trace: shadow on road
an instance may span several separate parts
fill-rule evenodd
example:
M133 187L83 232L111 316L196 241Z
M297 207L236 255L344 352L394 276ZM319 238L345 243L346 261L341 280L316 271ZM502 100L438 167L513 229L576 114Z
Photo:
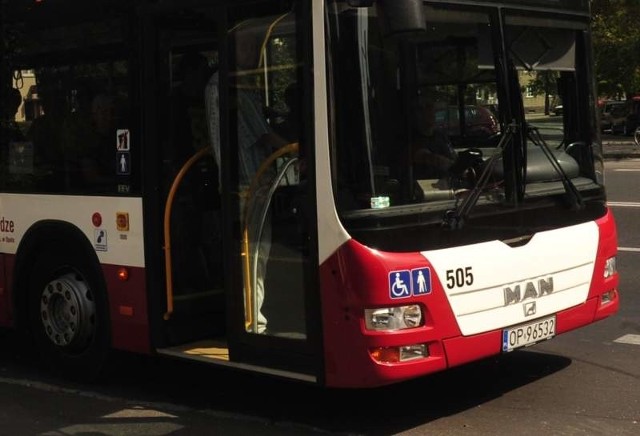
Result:
M361 390L325 389L310 385L186 361L125 354L117 354L115 371L101 383L88 386L75 384L43 374L20 353L14 355L4 354L0 361L2 367L9 367L22 377L32 377L48 384L70 389L89 390L101 395L125 399L130 403L167 403L195 410L213 411L211 419L227 414L261 419L272 425L289 424L335 433L366 434L396 434L447 416L482 405L511 391L562 370L571 364L571 360L559 356L537 352L531 349L514 352L395 385L380 388ZM0 333L0 342L7 345L6 334Z

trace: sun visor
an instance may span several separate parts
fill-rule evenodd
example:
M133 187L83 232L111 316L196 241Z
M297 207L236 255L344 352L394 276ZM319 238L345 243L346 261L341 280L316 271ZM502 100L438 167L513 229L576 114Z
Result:
M575 57L576 43L575 32L567 29L559 29L509 26L507 45L518 68L529 71L538 70L575 71Z

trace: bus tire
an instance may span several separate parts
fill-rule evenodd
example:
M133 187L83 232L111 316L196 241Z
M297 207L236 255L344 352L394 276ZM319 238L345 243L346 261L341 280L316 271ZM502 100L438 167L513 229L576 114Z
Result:
M44 364L65 377L79 381L95 381L101 376L109 354L110 344L108 305L105 287L99 268L92 256L88 256L81 250L61 243L44 249L34 262L29 283L28 307L29 321L35 344Z

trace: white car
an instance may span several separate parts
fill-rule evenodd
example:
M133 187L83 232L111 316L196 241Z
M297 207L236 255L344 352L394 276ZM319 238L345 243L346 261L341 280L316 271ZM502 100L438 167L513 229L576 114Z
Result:
M563 111L563 106L561 103L560 105L556 105L553 109L553 113L558 116L558 115L562 115Z

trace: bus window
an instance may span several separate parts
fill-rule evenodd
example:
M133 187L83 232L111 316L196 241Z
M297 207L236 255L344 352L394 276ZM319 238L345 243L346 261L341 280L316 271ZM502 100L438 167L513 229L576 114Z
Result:
M92 27L85 24L65 28L64 35L54 29L32 29L15 40L16 47L10 48L17 53L12 59L13 86L18 89L24 102L23 110L16 119L24 135L23 139L9 144L8 157L3 162L7 173L6 188L11 190L50 193L116 194L123 191L131 192L132 180L131 139L130 134L132 126L129 92L129 66L127 48L110 39L109 51L100 46L107 25L113 39L123 38L119 23L107 22ZM69 49L85 55L66 57L46 50L35 42L55 36ZM126 137L126 149L117 145Z
M331 64L333 68L336 134L335 138L337 201L341 211L375 209L380 198L383 205L399 206L450 199L470 188L467 177L475 172L472 158L464 167L454 164L459 154L468 155L469 150L478 155L485 149L488 155L499 142L501 128L496 115L491 109L499 106L497 79L488 14L471 12L458 13L425 5L426 28L422 31L401 33L394 35L384 33L376 8L351 8L337 1L332 20L334 55ZM494 194L500 196L503 191L498 180ZM443 211L448 205L441 203L440 219Z
M560 175L545 163L546 159L542 154L540 145L543 140L552 151L556 159L570 178L585 176L595 180L596 176L591 158L593 151L589 145L596 139L595 130L591 128L595 117L595 97L593 88L587 78L589 67L586 63L584 33L587 27L584 22L541 19L512 15L507 17L507 51L510 60L516 68L518 81L522 90L522 105L527 126L527 151L529 166L526 183L533 189L535 183L559 180ZM563 111L554 114L551 109L560 105Z

